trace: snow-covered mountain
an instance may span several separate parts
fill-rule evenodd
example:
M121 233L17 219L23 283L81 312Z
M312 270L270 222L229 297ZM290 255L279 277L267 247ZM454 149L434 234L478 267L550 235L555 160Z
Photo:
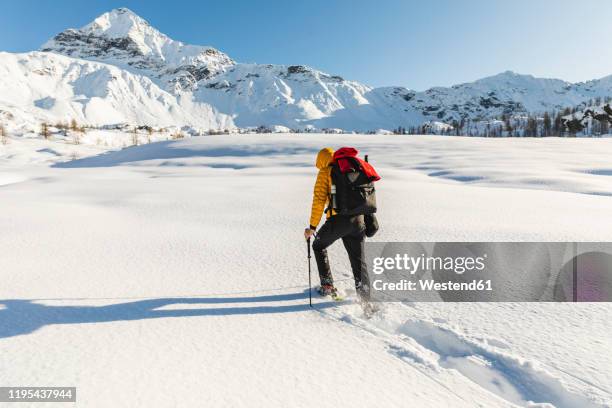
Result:
M610 97L606 97L606 102L601 105L601 99L597 98L591 101L595 102L595 105L583 106L581 105L575 108L568 114L563 116L562 120L567 129L574 133L581 133L587 135L596 135L607 134L612 124L612 108L610 105Z
M69 29L58 34L42 46L41 51L27 54L0 54L0 114L32 122L54 118L64 120L73 118L94 124L127 123L157 125L188 125L203 128L221 128L280 125L296 129L311 127L362 131L413 127L440 122L451 124L467 119L474 121L491 119L506 115L536 114L578 105L592 98L612 96L612 76L598 80L574 84L556 79L544 79L508 72L448 88L438 87L419 92L400 87L374 88L302 65L241 64L213 47L188 45L167 37L125 7L104 14L80 29Z
M126 8L121 8L103 14L90 23L78 30L70 29L60 33L43 45L41 51L57 53L73 57L98 61L116 65L127 70L148 76L168 90L178 91L183 90L191 91L200 80L212 77L235 63L227 55L211 47L188 45L171 39L151 26L143 19Z
M577 105L591 98L612 95L612 75L598 80L574 84L557 79L536 78L530 75L522 75L507 71L500 74L478 80L474 82L457 85L449 88L437 87L415 94L411 101L411 106L427 116L435 116L438 120L447 121L464 119L481 120L492 119L502 115L525 114L535 114L547 111L553 111Z
M160 126L189 125L216 129L232 126L232 119L206 104L194 104L190 98L177 97L162 89L147 77L135 74L111 65L71 58L52 53L38 52L15 54L0 52L0 118L14 125L32 129L38 128L41 121L53 122L74 119L81 123L104 125L121 123L140 124L152 124Z

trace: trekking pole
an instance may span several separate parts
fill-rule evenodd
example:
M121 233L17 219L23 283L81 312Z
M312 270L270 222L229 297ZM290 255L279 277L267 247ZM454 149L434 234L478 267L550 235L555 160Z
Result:
M311 255L310 238L308 238L307 241L308 264L308 271L309 291L309 304L312 309L312 303L312 295L311 274Z

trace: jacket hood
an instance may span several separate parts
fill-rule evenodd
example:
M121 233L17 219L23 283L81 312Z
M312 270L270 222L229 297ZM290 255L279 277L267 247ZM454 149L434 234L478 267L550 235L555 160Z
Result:
M316 160L316 166L318 169L322 169L328 166L331 162L334 155L334 150L331 148L328 147L321 149L318 154Z

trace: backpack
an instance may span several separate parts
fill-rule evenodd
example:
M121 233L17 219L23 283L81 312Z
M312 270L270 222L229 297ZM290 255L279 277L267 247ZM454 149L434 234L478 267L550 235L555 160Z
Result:
M350 165L349 170L344 172L342 171L338 162L334 161L331 165L331 174L332 182L330 202L330 208L340 215L361 215L372 214L377 211L375 190L374 183L379 178L371 176L368 176L364 170L360 160L355 157L347 157L342 160L348 160ZM345 171L347 166L343 166Z

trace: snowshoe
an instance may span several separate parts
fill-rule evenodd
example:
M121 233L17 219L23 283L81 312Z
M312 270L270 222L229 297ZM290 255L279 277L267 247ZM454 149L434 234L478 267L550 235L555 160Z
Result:
M338 294L337 288L336 288L332 285L322 285L322 286L318 288L318 294L324 297L328 296L330 297L335 301L340 301L344 300L344 298Z

